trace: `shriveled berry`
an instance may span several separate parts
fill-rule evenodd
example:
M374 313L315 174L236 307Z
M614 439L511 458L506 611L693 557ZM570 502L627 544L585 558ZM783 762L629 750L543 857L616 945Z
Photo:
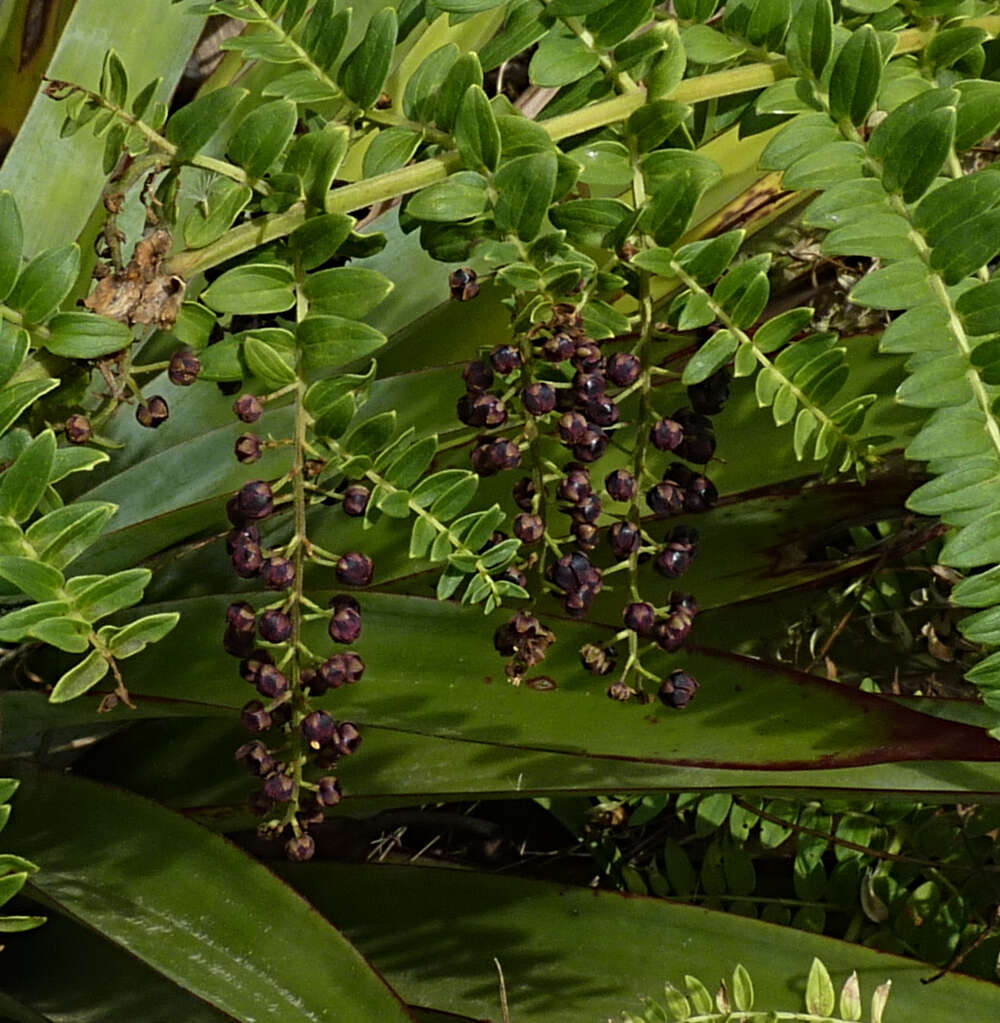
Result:
M479 294L480 288L476 272L468 267L462 267L449 274L449 287L452 299L459 301L468 301L473 299Z
M543 358L552 363L559 363L571 358L575 351L576 347L572 339L566 333L558 333L544 341L541 347L541 353Z
M254 740L239 747L235 753L235 759L243 764L251 774L259 777L270 773L274 770L275 762L268 749L260 740Z
M492 369L487 363L478 360L468 362L463 371L462 375L467 391L477 393L487 390L493 384L494 374Z
M328 628L330 637L334 642L347 645L353 643L359 638L362 628L362 622L359 610L348 606L343 606L336 609L330 620Z
M673 481L666 480L649 490L646 495L646 503L650 510L657 518L661 518L680 513L685 510L685 491Z
M323 776L317 781L316 800L322 806L327 807L336 805L340 802L342 797L340 784L337 778L330 776Z
M263 412L263 408L260 401L255 395L245 394L235 400L233 407L234 412L241 421L247 423L253 423L260 419Z
M663 418L654 423L650 431L650 440L657 449L663 451L675 451L684 439L684 431L679 423L674 420Z
M502 344L495 346L490 355L490 361L493 368L499 375L506 376L520 368L522 364L522 358L520 350L516 347L511 345Z
M610 685L607 691L607 695L612 699L621 702L625 702L635 695L635 691L623 681L620 680Z
M92 433L92 426L89 419L83 415L78 413L70 415L66 420L65 425L65 434L68 441L74 444L83 444L90 440Z
M290 776L280 771L276 771L266 776L263 788L264 794L270 799L277 803L283 803L290 802L294 794L294 781Z
M136 409L136 419L139 424L144 427L155 429L162 425L169 417L169 409L165 400L159 396L153 396L145 403L139 404Z
M303 832L287 840L284 847L286 856L290 862L304 862L312 859L315 853L315 841L308 833Z
M661 684L658 694L659 698L666 706L678 709L684 708L694 697L699 687L698 683L694 677L688 673L681 670L676 670Z
M178 386L189 386L196 381L201 370L201 364L198 358L191 352L176 352L171 356L168 372L169 381Z
M293 585L295 578L295 570L294 565L289 559L275 555L265 561L261 570L261 577L267 587L276 590L284 590L289 588Z
M515 566L508 566L498 577L498 581L507 581L523 588L527 588L527 578L524 572Z
M324 711L314 711L304 718L300 727L303 736L313 749L318 749L333 742L336 737L336 725L332 717Z
M373 579L374 565L371 558L359 552L349 552L339 559L335 569L336 578L341 584L360 587L369 585Z
M241 723L246 730L252 733L264 732L272 726L271 716L260 701L252 700L242 708L240 717Z
M542 416L554 410L556 403L556 391L549 384L542 382L537 382L530 385L522 391L522 401L527 412L535 416Z
M623 611L623 620L626 627L642 636L648 635L652 630L656 622L656 614L654 606L647 602L635 602L626 605Z
M637 485L634 476L625 469L618 469L609 474L605 478L604 484L608 494L613 500L624 502L630 502L636 494Z
M566 475L560 482L558 489L558 496L574 505L579 503L593 492L589 470L583 467L574 467L569 470Z
M622 561L629 557L638 550L641 545L641 536L639 528L635 524L628 522L615 522L608 531L608 540L616 559Z
M324 459L312 458L306 458L303 463L302 473L304 478L308 480L314 479L320 475L326 466L326 462Z
M345 514L351 517L359 517L365 514L371 495L370 489L362 485L355 484L347 487L344 493L342 505Z
M230 604L227 609L227 626L238 633L252 637L256 624L256 615L253 607L248 602L236 602Z
M673 652L679 649L691 631L692 621L690 617L679 612L670 614L665 618L657 621L650 635L665 652Z
M540 541L544 534L544 522L540 516L526 513L522 513L515 518L513 525L513 534L525 544L534 544Z
M284 643L291 637L293 629L292 621L289 615L279 610L268 610L260 617L259 628L261 638L268 642L275 643Z
M362 740L361 734L355 725L350 722L342 722L338 730L339 734L337 742L337 746L341 754L350 755L354 753L360 745Z
M527 512L531 511L534 497L536 493L535 485L531 477L526 477L519 479L512 489L512 493L515 504L522 510Z
M247 433L239 436L236 441L234 447L234 452L235 456L239 462L246 464L252 463L259 459L261 452L261 442L257 435Z
M606 376L618 387L628 387L637 380L641 372L641 360L633 354L625 352L617 352L609 358L606 365Z
M235 549L232 555L232 562L235 573L242 578L252 578L258 576L265 562L259 544L248 542Z
M240 513L245 519L253 521L260 520L272 514L274 507L273 494L269 484L260 480L255 480L247 483L241 488L237 496L237 506Z
M597 676L603 676L609 674L615 667L617 656L614 647L602 647L596 644L589 643L580 648L580 654L581 663L591 673Z

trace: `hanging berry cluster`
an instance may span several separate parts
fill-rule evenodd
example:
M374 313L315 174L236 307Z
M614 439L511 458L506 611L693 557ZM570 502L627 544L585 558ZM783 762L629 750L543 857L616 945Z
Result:
M698 607L695 598L675 590L656 602L642 599L639 586L650 587L639 567L651 560L656 573L672 581L683 575L698 553L698 529L684 522L654 536L653 521L709 510L719 497L704 468L715 456L716 440L710 416L722 410L729 393L729 374L723 369L687 390L689 405L661 417L653 407L652 373L644 340L622 349L624 338L596 339L588 334L579 308L568 302L553 303L551 316L526 331L517 344L500 344L463 368L464 393L457 401L460 422L481 431L470 456L473 470L483 477L521 466L523 451L531 451L532 475L518 478L511 491L518 510L511 531L529 552L527 558L508 569L509 576L525 582L533 572L541 588L556 593L571 618L586 615L611 574L627 571L630 600L620 609L624 626L611 644L586 643L579 652L583 667L597 676L611 676L619 665L618 643L626 643L629 655L607 694L615 700L648 699L642 680L655 680L661 701L674 708L685 707L699 686L688 672L675 671L663 680L643 666L640 640L671 654L679 650L690 633ZM507 673L515 683L542 660L556 636L530 613L523 610L495 631L495 648L509 660ZM476 275L462 267L450 276L453 297L466 301ZM602 463L617 446L635 453L630 467L602 470ZM674 458L658 473L652 470L651 448ZM633 416L623 416L623 403L638 392L639 400ZM631 432L630 444L615 445L616 433L624 428ZM513 425L517 431L506 437L493 432ZM602 536L607 554L599 554Z

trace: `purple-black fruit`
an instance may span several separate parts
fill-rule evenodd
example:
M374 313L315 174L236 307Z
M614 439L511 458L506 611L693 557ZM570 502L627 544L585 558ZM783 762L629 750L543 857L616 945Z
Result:
M328 628L330 637L334 642L347 645L355 642L360 636L362 629L362 621L360 612L355 602L353 607L345 603L334 604L334 612L330 620Z
M661 684L658 694L659 698L666 706L678 709L684 708L694 697L699 687L698 683L693 676L681 670L676 670Z
M576 347L572 339L564 333L557 333L543 342L541 349L542 357L551 363L560 363L572 357Z
M556 391L549 384L542 382L535 382L522 391L522 401L527 412L534 416L542 416L554 410L556 403Z
M526 476L519 479L512 489L512 493L515 504L523 511L527 512L531 511L534 497L536 493L535 485L531 477Z
M191 352L176 352L171 356L168 372L168 379L176 386L189 386L196 381L201 370L201 364L198 358Z
M663 451L675 451L684 439L684 431L679 423L671 419L661 419L652 425L650 432L650 440L657 449Z
M490 361L493 368L499 375L506 376L520 368L522 364L522 358L520 350L512 345L501 344L494 347L490 355Z
M235 753L235 759L243 764L251 774L259 777L270 773L274 770L275 762L266 746L258 740L254 740L239 747Z
M252 700L242 708L240 717L241 723L246 730L252 733L258 733L268 730L272 725L271 716L259 700Z
M256 624L256 617L254 609L248 602L236 602L229 605L227 609L227 626L239 634L252 637Z
M636 494L637 485L634 476L625 469L618 469L607 475L604 482L608 495L614 500L624 502L630 502Z
M287 841L284 848L286 856L291 862L304 862L310 860L315 854L315 842L307 832L303 832Z
M269 484L260 480L255 480L247 483L241 488L237 496L237 510L246 520L255 521L268 517L274 510L273 492Z
M260 619L259 626L260 635L263 640L273 643L284 643L291 637L293 629L292 621L289 615L279 610L270 610L263 613Z
M284 590L289 588L293 585L295 578L295 571L294 564L289 559L275 555L265 561L260 572L261 577L267 587L276 590Z
M239 436L236 441L234 447L234 453L237 460L242 463L249 464L254 462L259 459L261 452L261 443L259 437L254 434L247 433Z
M656 621L656 614L654 606L647 602L635 602L627 605L623 610L623 620L626 627L642 636L648 635L654 628Z
M256 686L259 693L267 699L272 700L284 695L288 691L289 685L287 677L274 665L263 664L257 673Z
M587 402L583 407L584 414L590 423L603 428L613 426L620 421L620 408L614 401L606 397L601 397Z
M235 573L242 578L253 578L260 574L264 561L260 546L252 542L248 542L235 549L232 555L232 562Z
M467 391L477 393L487 390L493 384L494 376L492 368L483 361L475 360L466 364L462 375Z
M449 274L449 288L453 299L459 301L468 301L475 298L479 294L480 288L475 271L468 267L462 267Z
M316 799L318 804L325 807L333 806L338 804L342 798L340 785L337 778L330 776L323 776L317 781Z
M335 569L336 578L343 585L362 587L371 583L374 572L374 565L371 558L359 552L354 551L344 555L339 559Z
M263 412L263 408L260 401L255 395L245 394L239 397L234 401L233 408L235 415L243 422L248 423L253 423L260 419Z
M264 794L270 799L277 803L283 803L290 802L294 794L294 781L290 776L280 771L274 771L266 777L263 788Z
M685 510L685 491L673 481L665 480L648 491L646 495L646 504L657 518L663 518L680 513Z
M336 724L331 716L324 711L314 711L304 718L300 727L302 734L310 746L315 750L334 742L337 734Z
M641 545L641 536L639 528L635 524L628 522L616 522L610 528L608 534L608 540L615 557L619 561L625 560L638 550Z
M341 754L348 755L354 754L361 743L362 739L360 732L354 724L350 722L343 722L339 727L339 736L337 742L337 746Z
M560 482L558 489L558 497L575 505L593 492L589 470L583 467L574 467L569 470L566 475Z
M638 357L630 353L624 352L617 352L608 359L606 367L606 376L618 387L628 387L638 379L641 371L641 363Z
M570 445L578 443L586 436L588 429L588 423L584 416L577 412L567 412L560 419L558 423L558 430L560 438L565 444Z
M83 415L78 413L70 415L66 420L65 425L65 434L68 441L74 444L83 444L90 440L92 433L92 427L89 419Z
M730 377L728 369L723 367L707 379L687 388L688 397L695 412L705 415L714 415L722 411L728 399L730 392Z
M342 506L346 515L353 517L359 517L365 514L371 494L369 488L356 484L347 487L344 493Z
M589 643L580 648L581 663L591 673L597 676L603 676L609 674L615 667L617 656L614 647L602 647L595 644Z
M159 396L153 396L145 403L139 404L136 409L136 419L141 426L154 429L162 425L169 417L169 409L165 400Z
M541 540L544 534L544 523L540 516L526 513L522 513L515 518L513 528L514 535L524 543L529 545L537 543Z

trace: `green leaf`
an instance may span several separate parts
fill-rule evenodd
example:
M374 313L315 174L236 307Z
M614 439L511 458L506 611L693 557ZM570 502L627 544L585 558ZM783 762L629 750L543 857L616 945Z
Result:
M871 110L880 87L882 64L882 57L877 35L872 25L864 24L852 33L837 57L831 74L829 91L830 113L835 120L845 119L854 125L862 124Z
M836 1000L834 989L827 968L819 958L815 956L808 976L805 997L807 1011L818 1016L831 1016L835 1010Z
M350 234L354 224L354 219L342 213L330 213L312 217L289 235L289 243L304 271L309 271L326 262L333 256Z
M676 253L676 260L690 276L703 286L710 285L721 276L737 253L746 234L745 230L739 229L724 233L708 240L690 243L679 248Z
M697 64L710 65L725 63L738 57L745 52L746 47L707 25L693 25L681 30L681 39L688 60Z
M500 134L492 108L482 88L477 85L470 85L461 99L455 121L455 141L463 162L469 170L478 171L484 168L495 172L500 154Z
M211 832L162 807L119 790L56 774L26 781L10 831L20 848L43 849L46 869L31 879L49 900L174 983L230 1018L272 1023L329 1017L331 1006L350 1005L350 1016L359 1023L399 1023L410 1018L397 998L352 946L305 902L259 863ZM266 933L288 953L275 960L247 946L247 935ZM108 869L118 878L114 900L109 900L98 876ZM217 969L205 970L202 958L209 947ZM144 863L142 878L130 874L128 863ZM255 896L251 899L233 899L233 886ZM325 964L321 971L314 967L318 958Z
M383 301L393 289L393 282L382 274L372 269L357 267L337 267L311 274L305 281L304 292L314 313L333 313L351 319L360 319Z
M672 182L660 184L652 199L644 210L640 219L641 226L651 234L658 246L669 246L675 243L686 230L691 217L705 187L705 183L698 173L688 169L680 169L672 175Z
M4 189L0 194L0 301L5 300L14 286L21 268L21 260L23 248L23 229L15 201L10 191Z
M329 315L310 315L296 326L296 336L303 349L303 359L308 369L334 369L370 355L386 343L385 335L368 325L339 316Z
M302 36L302 45L310 54L318 67L328 72L333 66L345 42L351 23L352 12L350 8L335 11L335 0L318 0L305 24Z
M928 271L921 259L899 261L875 271L862 278L850 293L850 300L856 304L869 307L892 309L904 309L932 301L934 296L930 286Z
M950 535L939 555L940 563L960 568L972 568L1000 561L1000 511L992 511L987 514L978 516L975 521Z
M26 323L42 323L61 305L76 281L80 263L80 249L75 243L46 250L31 260L21 273L6 300L6 305L22 313Z
M961 580L952 591L952 600L959 605L965 607L989 607L1000 602L1000 565L985 572L973 575Z
M275 389L297 380L294 368L273 346L254 336L247 336L243 342L243 353L250 371L264 382L268 388Z
M301 104L313 104L336 100L340 95L339 90L315 74L312 70L298 70L285 74L266 85L262 91L263 96L278 96L290 101Z
M931 67L936 69L950 67L967 54L978 47L989 37L982 28L970 26L959 26L938 31L927 45L923 55L924 61Z
M817 227L830 230L878 215L890 212L889 199L880 183L873 179L863 179L856 181L846 181L835 185L815 199L807 208L803 216L803 222L810 227Z
M409 553L410 559L422 558L426 557L429 549L438 534L432 523L419 515L414 522L410 542Z
M363 172L366 177L372 177L399 169L407 164L413 156L422 141L421 134L408 128L400 127L391 127L380 130L365 152L363 160Z
M110 667L109 663L96 648L85 658L61 676L49 697L50 703L60 703L67 702L84 694L100 682L107 673Z
M550 152L540 152L515 158L502 165L495 175L495 185L498 195L495 210L496 226L502 232L513 232L526 242L534 239L539 232L554 194L557 172L556 156Z
M962 293L956 301L955 306L967 331L973 335L985 335L995 332L1000 314L1000 278L995 278L985 283L978 285Z
M470 474L457 481L436 499L430 508L430 514L445 523L459 514L468 504L476 493L479 481L477 476ZM412 494L416 498L417 490Z
M243 265L225 272L202 293L201 300L216 311L238 313L243 315L272 313L285 311L294 305L295 299L292 287L294 280L293 272L283 264L261 263Z
M822 145L795 160L784 173L782 181L785 188L802 190L811 189L826 189L844 182L860 181L864 173L865 149L859 143L846 141L837 141Z
M907 219L896 214L885 212L854 220L842 227L835 228L823 240L822 249L824 253L867 256L887 260L896 260L919 257L919 253L910 235L911 228Z
M409 201L406 208L408 213L419 220L447 223L451 223L477 217L484 212L488 205L487 182L480 174L472 171L460 171L417 192Z
M615 47L627 38L641 26L649 22L652 11L652 0L618 0L613 4L604 6L588 15L585 21L587 27L594 35L597 43L600 47L608 49Z
M248 186L220 177L212 182L203 202L196 203L184 221L183 230L186 245L190 248L201 248L214 241L227 231L252 198L253 192Z
M409 488L421 477L430 465L437 451L438 445L436 435L423 439L410 446L395 458L383 472L384 477L399 488Z
M770 263L770 254L764 254L750 258L728 272L716 287L713 296L715 300L729 315L738 327L748 327L758 319L768 301L770 290L767 274Z
M811 74L814 78L819 79L831 54L833 39L833 11L830 0L802 0L792 19L787 41L787 53L790 66L797 72Z
M60 380L49 378L38 380L24 380L4 387L0 393L0 435L6 432L22 413L26 409L45 394L59 386Z
M754 1001L754 989L750 975L742 964L738 964L734 970L732 980L731 993L736 1009L742 1011L751 1011Z
M799 307L782 313L761 325L753 335L753 343L762 352L766 354L774 351L790 340L808 326L812 320L814 312L813 308Z
M75 612L92 623L115 612L138 603L152 575L150 569L136 568L126 570L106 576L90 577L77 577L67 582L66 591L72 601Z
M372 17L361 41L342 63L337 78L346 95L361 108L367 108L373 105L381 93L390 68L397 35L397 16L394 8L385 8Z
M48 322L49 336L44 342L44 347L55 355L70 358L93 359L116 352L128 346L132 340L132 331L124 324L93 313L77 312L56 313Z
M90 501L79 501L55 510L36 520L26 532L25 537L35 549L40 559L61 570L86 551L102 532L109 519L117 511L117 506L108 502Z
M738 338L729 330L719 330L695 353L684 368L681 383L687 385L699 383L709 377L732 358L738 346Z
M90 626L86 623L70 617L50 617L33 625L28 631L30 637L69 653L83 653L90 645Z
M958 104L955 137L955 148L960 151L967 150L991 135L1000 127L1000 82L979 80L958 81L955 86L961 97Z
M953 89L927 90L897 107L873 132L868 149L883 165L882 182L887 191L901 194L905 202L914 202L930 187L951 150L956 120L954 104L957 94Z
M236 86L224 86L201 96L181 107L170 118L166 125L165 136L177 148L173 159L178 162L188 161L199 152L220 128L248 93L246 89Z
M686 120L690 113L690 108L673 100L661 99L646 103L629 116L625 124L625 133L633 139L637 153L649 152L660 146Z
M785 170L797 160L822 146L835 142L842 141L842 137L827 115L822 113L814 113L799 115L782 127L768 143L760 157L760 166L767 170ZM870 182L873 186L878 187L877 182Z
M325 208L326 196L348 150L349 140L348 130L343 126L328 124L322 130L312 131L295 139L290 148L282 172L296 175L301 182L307 202L321 213Z
M353 455L371 455L385 447L397 431L397 415L395 411L390 411L365 419L350 431L341 442L343 449Z
M27 607L8 612L0 618L0 640L7 642L16 642L29 636L31 629L45 620L62 616L69 610L69 604L65 601L44 601ZM8 799L10 794L4 794L1 799Z
M534 85L542 87L560 87L579 80L599 65L599 56L586 47L581 40L557 23L541 40L529 64L529 78Z
M100 637L108 646L112 654L118 659L125 659L139 653L149 644L157 642L170 632L178 623L180 616L178 612L169 612L144 616L120 628L105 626L99 632Z
M566 231L569 240L582 245L615 247L618 240L624 241L623 228L626 233L634 218L634 213L626 204L614 199L579 199L563 203L553 207L549 212L549 219L555 227Z
M55 434L49 429L39 433L0 478L0 516L6 516L18 523L26 521L35 510L48 484L56 449Z

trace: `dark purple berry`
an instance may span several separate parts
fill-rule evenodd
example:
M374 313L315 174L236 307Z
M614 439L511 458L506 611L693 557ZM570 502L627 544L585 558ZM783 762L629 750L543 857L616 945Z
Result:
M226 547L227 553L231 555L240 547L250 543L259 545L261 538L260 532L257 526L250 524L245 524L228 532L226 539Z
M285 803L290 802L294 794L294 781L290 776L280 771L276 771L266 776L263 788L264 793L268 798L277 803Z
M362 737L356 726L350 722L344 722L338 727L339 734L337 746L341 754L348 755L355 753L361 742Z
M680 513L685 510L685 491L674 482L667 480L649 490L646 495L646 504L657 518L663 518Z
M556 402L556 393L554 388L543 382L536 382L528 386L522 393L522 401L527 412L534 416L542 416L554 410Z
M136 409L136 419L139 424L144 427L155 429L162 425L169 417L169 410L166 402L161 396L153 396L145 403L140 403Z
M373 579L374 565L371 558L359 552L349 552L339 559L335 569L335 574L338 581L344 585L363 587L369 585Z
M502 425L507 421L508 415L505 405L499 397L489 392L464 394L457 402L456 411L459 420L465 425L479 428L486 427L494 427Z
M230 603L227 609L227 626L235 632L243 635L252 637L256 624L256 617L254 609L249 603L244 602Z
M541 540L544 534L544 523L540 516L526 513L522 513L515 518L513 525L513 534L524 543L529 545L537 543Z
M533 480L529 477L523 477L516 482L512 491L514 502L520 509L527 512L531 511L536 490Z
M581 467L571 469L560 482L557 495L562 499L576 505L593 492L589 470Z
M259 679L261 670L266 666L273 666L273 658L270 652L261 648L252 650L241 662L239 668L239 673L244 680L256 686Z
M592 524L584 522L574 522L571 527L572 532L576 539L578 547L583 551L588 552L596 549L599 538L599 531L598 527Z
M574 366L582 373L590 374L604 370L604 360L599 347L592 342L586 341L577 345L571 359Z
M332 743L335 739L337 732L336 726L332 717L324 711L314 711L304 718L300 726L302 734L311 747L317 750L324 746Z
M452 299L459 301L468 301L473 299L479 294L480 288L475 271L468 267L462 267L449 274L449 287Z
M730 377L728 369L723 367L707 379L687 388L688 397L695 412L705 415L714 415L722 411L728 399L730 392Z
M606 367L606 375L617 387L628 387L637 380L641 372L641 361L637 356L626 352L617 352L608 359Z
M273 495L270 485L263 481L255 480L247 483L242 487L237 496L237 507L240 514L247 520L259 520L271 515L274 509Z
M345 489L342 506L346 515L353 517L359 517L365 514L371 494L370 490L366 487L361 485L351 485Z
M690 482L684 493L684 510L692 512L706 511L715 505L718 500L718 493L714 484L706 476L698 475Z
M576 346L571 338L563 333L558 333L549 338L542 344L541 351L542 357L551 363L559 363L571 358L575 351Z
M608 494L613 500L624 502L630 502L636 494L637 486L635 478L627 470L618 469L606 476L604 484Z
M560 438L567 445L577 444L586 436L588 429L588 423L584 416L577 412L567 412L560 419L558 423L558 430Z
M585 463L592 463L600 459L605 453L609 444L609 436L602 430L596 427L587 430L581 440L573 445L571 450L575 459Z
M620 408L614 401L605 397L588 401L584 406L584 414L590 423L603 428L612 426L618 423L620 419Z
M329 623L328 629L330 637L334 642L347 645L353 643L359 638L362 628L362 622L360 612L356 607L340 606L335 609Z
M245 394L237 398L233 405L234 412L241 421L247 423L253 423L260 419L263 412L263 408L260 401L255 395Z
M317 783L316 797L317 803L322 806L327 807L337 805L341 800L342 796L339 782L335 777L329 776L324 776L319 779Z
M235 549L232 555L232 562L235 573L242 578L252 578L259 575L264 563L264 559L259 544L248 542Z
M616 522L609 528L608 539L616 560L623 561L637 551L641 545L641 537L639 528L632 523L626 522Z
M289 685L287 677L273 664L263 664L257 673L256 688L261 695L270 700L275 699L283 695L288 691Z
M170 382L178 386L189 386L196 381L201 370L201 364L198 358L191 352L176 352L171 356L168 372Z
M651 636L664 651L671 652L678 650L691 631L692 623L691 617L679 612L672 612L667 617L656 622L652 631Z
M278 590L284 590L289 588L294 584L295 572L294 564L287 558L276 556L265 561L262 567L260 575L266 586L271 589Z
M688 569L698 550L698 532L692 527L678 526L666 536L664 548L654 562L655 569L662 575L673 578L680 576Z
M228 626L223 634L223 647L226 653L236 657L243 658L247 657L252 653L254 646L254 639L252 634L240 633Z
M287 859L292 862L304 862L310 860L315 854L315 843L313 839L308 833L303 832L287 841L284 848Z
M656 622L655 607L647 602L635 602L627 605L623 610L623 620L626 627L642 636L648 635L652 630Z
M264 732L272 726L271 716L260 701L252 700L242 708L240 717L241 723L246 730L252 733Z
M516 346L502 344L495 346L490 355L490 361L493 368L499 375L506 376L520 368L522 364L521 352Z
M508 566L498 577L498 581L508 581L524 589L527 587L527 578L523 571L514 566Z
M263 640L273 643L284 643L291 637L293 629L290 615L278 610L270 610L263 613L260 619L259 626L260 635Z
M359 682L363 676L366 667L364 661L356 652L348 651L341 655L345 679L348 684L355 684Z
M570 514L575 522L592 524L597 522L602 512L602 503L599 497L591 492L579 500L570 510Z
M580 402L585 402L604 396L606 382L603 374L578 372L573 379L573 388Z
M259 459L261 452L261 443L259 437L253 434L247 433L239 436L236 441L234 447L234 452L235 456L239 462L246 464L252 463Z
M494 376L492 368L483 361L475 360L466 364L462 375L467 391L478 393L489 389L493 382Z
M83 444L90 440L92 433L92 427L89 419L85 416L79 413L70 415L66 420L65 425L65 434L68 441L73 444Z
M666 706L678 709L684 708L694 697L699 687L698 683L693 676L681 670L676 670L661 684L658 694L659 698Z
M664 418L657 421L650 430L650 440L657 449L663 451L675 451L684 439L685 434L680 424L673 420Z
M274 769L275 763L267 747L261 741L255 740L241 746L236 750L235 759L243 764L251 774L259 777L271 773Z

